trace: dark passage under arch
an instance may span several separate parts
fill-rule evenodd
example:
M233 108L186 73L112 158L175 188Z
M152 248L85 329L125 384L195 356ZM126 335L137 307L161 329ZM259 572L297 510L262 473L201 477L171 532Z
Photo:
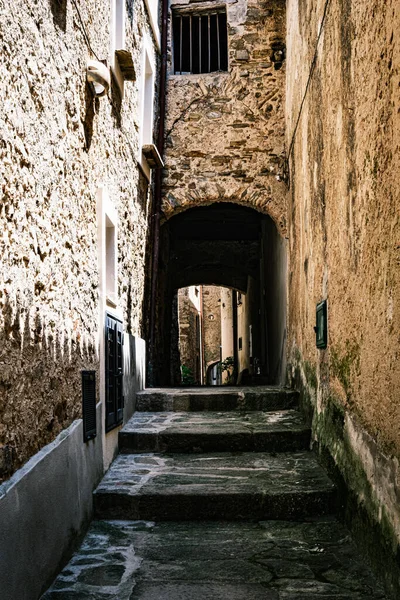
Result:
M176 294L178 289L197 284L225 286L243 293L251 293L252 354L257 368L251 373L253 382L276 384L282 382L285 366L286 307L286 241L279 234L271 218L252 209L231 203L215 203L208 206L192 208L173 217L163 224L161 228L155 344L152 371L154 385L176 385L180 381L177 330L177 309Z

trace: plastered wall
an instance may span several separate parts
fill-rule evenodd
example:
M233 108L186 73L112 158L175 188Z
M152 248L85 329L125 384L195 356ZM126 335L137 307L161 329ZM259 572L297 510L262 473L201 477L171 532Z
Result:
M203 286L203 321L204 343L204 368L206 373L209 366L220 360L221 332L221 288L218 286Z
M400 321L400 207L399 186L400 102L399 95L400 47L399 43L400 7L397 1L334 0L327 2L289 0L287 4L287 38L286 145L290 148L289 233L289 320L288 343L291 374L303 390L303 399L313 418L314 435L321 448L326 448L354 496L357 513L354 522L363 536L362 516L384 535L387 554L380 564L383 572L397 551L400 534L400 487L398 461L400 454L400 364L399 359ZM326 350L316 350L314 332L316 303L322 299L328 301L328 346ZM399 582L394 569L387 575L390 586L398 592ZM300 111L319 35L315 64L300 115ZM377 542L366 541L373 553Z
M178 311L179 333L179 344L180 364L182 383L186 384L200 384L201 380L201 336L200 331L202 315L202 305L200 291L200 286L191 286L187 288L182 288L178 290Z

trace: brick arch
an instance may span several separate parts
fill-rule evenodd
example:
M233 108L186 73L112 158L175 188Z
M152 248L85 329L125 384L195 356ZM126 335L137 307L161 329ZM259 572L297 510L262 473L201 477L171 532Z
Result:
M262 214L270 217L276 225L278 231L282 237L286 237L287 233L286 197L287 190L285 185L282 181L270 180L266 189L261 190L255 185L248 185L241 182L236 182L227 189L223 188L221 184L208 181L197 185L195 189L188 189L184 186L167 191L164 195L162 205L162 211L165 220L169 220L180 213L192 208L211 205L215 203L230 203L253 209Z

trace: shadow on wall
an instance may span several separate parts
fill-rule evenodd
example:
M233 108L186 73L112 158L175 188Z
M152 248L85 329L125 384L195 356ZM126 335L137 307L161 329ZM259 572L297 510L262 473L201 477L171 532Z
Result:
M15 311L7 298L3 307L4 327L0 334L0 365L0 481L7 478L41 448L50 442L75 419L81 417L81 370L99 368L94 342L82 339L78 322L71 322L71 329L60 332L53 321L44 324L38 308L34 318L29 316L29 310L19 307Z
M66 31L67 9L67 0L50 0L50 8L52 13L54 25L64 32Z
M113 74L111 80L111 100L112 114L114 121L116 127L121 128L122 124L121 107L122 109L122 98L121 91L117 82Z
M85 92L85 118L83 122L84 131L85 139L85 148L88 152L91 146L93 132L93 126L94 118L99 108L99 99L94 97L91 89L88 83L86 83Z

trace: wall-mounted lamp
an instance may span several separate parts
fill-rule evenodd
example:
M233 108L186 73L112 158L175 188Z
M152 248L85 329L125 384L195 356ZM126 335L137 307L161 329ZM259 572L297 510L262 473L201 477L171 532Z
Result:
M87 80L92 87L96 96L101 97L105 95L110 85L110 73L108 67L100 61L93 60L89 60L87 64Z
M327 304L326 299L317 304L316 311L316 325L314 328L316 335L316 344L317 348L322 349L327 348L327 338L328 334L327 319Z

